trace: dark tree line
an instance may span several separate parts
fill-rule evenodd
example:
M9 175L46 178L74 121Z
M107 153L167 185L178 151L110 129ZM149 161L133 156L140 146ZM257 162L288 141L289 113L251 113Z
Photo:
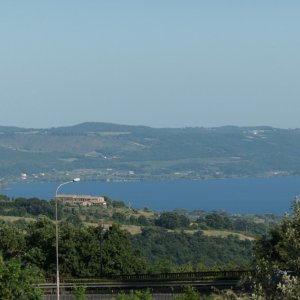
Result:
M137 235L131 236L132 243L135 249L139 250L146 259L148 263L155 264L159 264L167 259L169 262L170 267L188 264L196 265L201 264L202 266L213 267L228 265L241 268L246 266L249 267L253 262L251 256L252 242L248 240L243 241L233 236L226 238L205 236L201 231L192 234L181 232L171 232L165 229L151 228L144 228L141 234Z
M21 198L11 199L6 196L1 195L0 198L0 215L13 216L23 216L21 217L30 216L34 216L43 215L53 219L55 215L55 202L51 201L42 200L37 198ZM60 212L61 214L61 209Z
M105 232L101 226L93 227L86 227L76 226L67 222L61 222L59 225L59 253L60 271L63 277L73 276L76 277L91 277L100 276L104 274L124 274L141 272L145 271L146 265L139 253L133 250L129 241L127 232L123 231L117 225L113 225ZM24 264L37 267L42 270L46 276L54 276L56 268L55 259L55 225L49 218L43 217L34 222L29 223L25 231L9 225L3 224L0 227L0 250L5 261L15 258L19 258ZM101 270L103 274L99 274Z
M218 212L212 212L198 218L196 221L200 229L209 229L226 230L230 230L243 232L247 232L253 234L260 235L264 234L268 231L270 226L274 227L274 223L272 222L267 225L263 223L257 223L252 220L247 219L245 216L235 217L230 216L224 213Z
M251 241L242 241L235 237L223 238L205 236L200 229L188 234L182 230L192 228L191 220L184 213L174 212L164 212L154 218L148 218L143 215L127 214L115 210L112 215L112 221L122 224L133 224L142 226L142 233L132 236L114 224L109 230L105 230L100 226L88 227L82 223L82 217L107 214L107 210L103 208L96 208L90 209L79 206L75 207L66 206L59 203L59 219L62 219L59 226L59 241L60 261L62 276L87 277L100 276L104 274L115 274L160 271L173 271L183 265L222 266L230 264L239 268L252 263L250 252L252 245ZM14 258L20 258L23 263L39 267L48 276L55 274L55 223L53 222L55 209L55 202L42 200L35 198L27 199L23 198L11 199L3 195L0 199L0 215L38 216L37 221L29 223L22 219L16 221L12 224L6 223L0 224L0 250L4 259L8 261ZM227 229L233 227L233 221L226 216L216 213L210 213L197 220L199 227ZM108 199L109 206L115 205L119 208L123 206L123 202L114 202Z

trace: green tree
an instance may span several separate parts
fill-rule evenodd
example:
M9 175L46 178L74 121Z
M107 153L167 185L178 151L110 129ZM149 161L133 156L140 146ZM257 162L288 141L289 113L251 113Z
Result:
M255 256L258 262L263 261L267 261L272 268L283 269L291 269L296 271L300 271L300 203L296 201L292 204L293 212L292 216L285 216L280 224L272 229L269 235L265 236L258 240L255 246L254 251Z
M58 237L59 247L59 261L61 277L68 276L80 276L84 277L89 276L96 276L98 271L99 261L98 259L99 247L98 243L92 231L84 227L79 227L67 222L61 222L59 225L59 233ZM32 223L28 226L28 230L26 238L27 245L26 260L27 262L36 266L45 271L47 276L53 276L56 271L56 249L55 244L56 240L55 229L55 224L50 220L44 217Z
M189 226L190 222L188 218L186 216L178 214L179 213L169 212L164 212L166 213L162 213L159 218L155 221L155 225L169 229L184 228Z
M255 257L257 261L257 274L253 281L258 296L268 299L299 299L300 283L298 275L300 271L300 204L297 198L296 201L292 204L293 212L292 216L285 216L280 224L271 230L270 235L262 237L256 244L254 250ZM291 277L284 271L292 270L296 276Z
M80 286L77 286L73 287L73 293L75 297L75 300L86 300L85 291L86 291L86 287Z
M228 216L217 213L214 212L209 214L205 217L205 221L208 227L216 229L231 229L232 227L232 222L228 217Z
M45 217L41 217L35 222L29 224L26 236L26 247L27 249L25 257L26 261L31 264L45 271L48 277L56 273L56 266L55 259L56 255L55 248L55 224L49 219Z
M127 219L125 214L120 212L115 212L114 214L113 212L112 219L115 221L119 223L126 223Z
M118 226L114 225L107 231L99 236L99 230L104 229L99 227L93 228L79 227L66 222L59 223L59 257L60 273L61 277L74 276L86 277L99 276L102 260L103 274L120 274L138 272L145 270L145 263L138 252L133 250L130 243L127 232L122 230ZM34 265L43 270L47 276L53 276L56 270L55 231L55 224L47 218L43 217L32 223L28 226L26 237L26 253L25 258L27 263Z
M92 229L81 227L75 226L72 224L63 222L60 227L60 246L59 248L61 271L65 276L77 276L86 277L97 276L99 268L99 244L97 239Z
M41 289L37 288L36 285L41 280L41 276L37 269L32 268L28 267L22 267L20 262L13 260L9 262L5 263L3 261L0 257L0 299L11 300L37 300L41 299L42 295Z
M200 296L197 290L194 288L190 286L186 286L184 289L184 294L179 296L175 297L175 300L199 300L200 298Z
M144 216L142 215L138 217L137 222L139 225L143 226L147 226L152 225L151 222L151 218L150 220Z
M25 250L25 238L23 232L18 229L12 226L6 225L1 225L0 228L0 252L1 252L4 259L4 260L8 260L14 258L16 258L22 256Z
M128 237L128 233L123 230L117 225L112 225L109 230L104 233L103 240L103 269L104 273L109 274L128 274L132 273L141 272L145 270L145 263L138 252L134 252L129 241Z
M196 232L192 234L181 231L179 232L174 231L172 232L162 228L147 228L143 228L141 233L131 236L130 238L135 249L139 250L150 265L156 265L165 260L168 259L171 266L181 265L189 263L195 264L202 263L208 266L222 266L229 263L233 263L237 266L241 268L250 263L252 258L251 256L252 242L247 240L240 240L239 238L232 236L228 236L227 238L215 237L210 237L205 235L200 231Z

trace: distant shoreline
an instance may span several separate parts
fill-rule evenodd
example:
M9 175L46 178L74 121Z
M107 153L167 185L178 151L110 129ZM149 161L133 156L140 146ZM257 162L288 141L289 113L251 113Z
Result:
M156 182L188 180L196 181L213 180L241 179L260 179L277 178L296 177L300 177L300 174L273 174L257 176L244 175L226 176L207 176L199 178L200 177L189 177L167 176L153 176L137 178L127 177L116 179L94 178L82 176L76 172L75 176L66 176L62 178L52 179L45 179L41 180L32 178L25 179L25 180L18 177L11 178L7 180L4 178L2 178L2 182L0 182L0 191L3 187L14 184L39 183L44 183L61 182L69 180L73 178L80 177L81 181L102 182Z

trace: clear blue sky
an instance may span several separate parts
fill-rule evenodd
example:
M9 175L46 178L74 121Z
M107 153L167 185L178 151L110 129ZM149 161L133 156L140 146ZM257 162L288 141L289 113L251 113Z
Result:
M81 122L92 121L147 125L155 127L167 127L241 125L267 125L284 128L300 127L300 31L300 0L225 0L87 0L0 0L0 102L1 106L0 125L13 125L25 127L52 127L73 125Z

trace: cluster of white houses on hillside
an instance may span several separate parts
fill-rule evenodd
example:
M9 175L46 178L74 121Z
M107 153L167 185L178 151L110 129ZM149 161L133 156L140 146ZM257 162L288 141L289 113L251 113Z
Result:
M84 206L90 206L97 205L106 206L107 204L104 198L105 197L99 196L79 195L67 195L61 194L56 196L56 200L61 201L66 204L74 205L79 204L83 205Z

